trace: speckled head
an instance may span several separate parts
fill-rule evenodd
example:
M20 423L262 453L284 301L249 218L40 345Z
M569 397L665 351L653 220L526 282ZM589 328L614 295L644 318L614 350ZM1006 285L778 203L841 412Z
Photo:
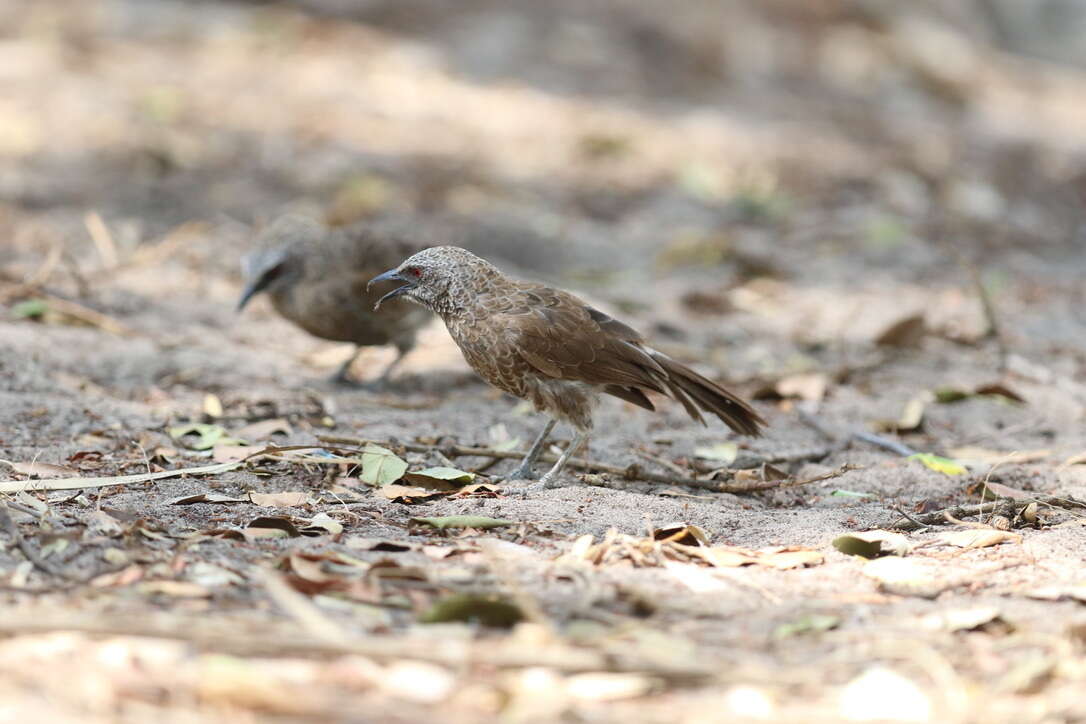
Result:
M481 287L489 280L500 275L499 271L490 263L466 250L455 246L438 246L423 250L411 256L398 267L382 274L370 281L370 285L379 281L396 280L405 283L384 296L377 302L376 309L385 301L394 297L403 296L439 314L446 315L469 306Z

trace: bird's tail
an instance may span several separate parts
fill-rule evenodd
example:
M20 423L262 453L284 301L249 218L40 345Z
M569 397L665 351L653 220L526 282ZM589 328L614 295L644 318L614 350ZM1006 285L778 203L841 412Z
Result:
M732 429L739 433L754 436L760 436L760 427L766 424L765 420L748 404L732 393L686 366L660 353L652 353L653 359L667 372L667 379L663 381L672 397L682 403L688 413L695 420L704 424L703 411L716 415Z

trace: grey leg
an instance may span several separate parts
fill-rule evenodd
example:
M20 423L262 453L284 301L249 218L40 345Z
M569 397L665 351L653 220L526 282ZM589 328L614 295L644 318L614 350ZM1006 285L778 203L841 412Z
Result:
M559 477L563 469L568 462L585 444L589 436L589 431L578 431L576 436L550 471L547 472L540 481L544 488L551 488L560 486Z
M506 477L507 480L534 480L534 466L544 447L547 440L556 424L556 420L550 419L537 437L519 466L508 475Z
M407 354L413 347L413 345L407 346L401 346L397 345L397 355L395 359L389 363L379 376L369 385L376 388L383 387L388 381L392 373L401 363Z
M357 383L349 377L350 368L361 352L361 346L356 346L353 354L346 360L332 377L331 380L333 383L345 385L356 385Z

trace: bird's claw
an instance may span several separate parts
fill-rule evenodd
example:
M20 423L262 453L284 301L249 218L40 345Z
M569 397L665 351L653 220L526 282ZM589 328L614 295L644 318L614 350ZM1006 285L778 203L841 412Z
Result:
M534 481L537 477L532 467L528 466L522 464L509 473L505 478L507 481L520 480Z

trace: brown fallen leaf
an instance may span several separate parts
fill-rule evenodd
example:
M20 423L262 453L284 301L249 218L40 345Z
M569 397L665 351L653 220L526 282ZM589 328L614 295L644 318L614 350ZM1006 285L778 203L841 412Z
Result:
M403 504L411 504L423 502L452 494L452 489L437 490L413 486L400 485L394 483L379 487L374 489L374 495Z
M249 501L256 505L266 507L293 507L303 505L308 501L308 494L303 491L286 491L277 493L261 493L249 492Z
M251 423L240 428L235 434L236 437L248 440L265 440L276 434L289 435L293 432L292 428L287 420L283 418L275 418Z
M224 463L237 462L245 459L259 449L250 446L230 444L216 444L212 450L212 459L216 462Z
M829 384L829 378L823 373L800 373L786 376L774 382L760 388L753 393L754 399L798 399L817 402L824 398Z
M80 476L80 472L72 468L56 464L41 462L16 462L4 460L0 460L0 462L9 466L14 472L36 478L52 477L57 478L71 478Z
M937 539L944 543L963 548L979 548L992 546L1007 542L1021 543L1023 538L1020 534L1012 533L1007 531L983 529L970 529L966 530L942 532Z
M187 505L199 503L215 503L224 504L249 502L247 498L240 498L224 495L212 493L201 493L192 495L184 496L168 501L167 505Z
M872 530L846 534L833 539L833 546L842 553L872 559L888 555L904 556L911 547L906 537L902 534L890 531L876 529Z
M974 394L979 395L1001 396L1015 402L1024 404L1028 401L1024 397L1003 383L997 382L993 383L980 385L975 388Z
M906 347L914 348L920 345L926 332L925 320L923 314L913 314L892 324L876 337L875 343L880 346Z
M818 565L825 561L822 552L797 546L787 547L775 547L757 550L728 546L717 546L697 550L698 555L715 567L739 567L749 565L758 565L779 570Z
M877 422L876 426L880 431L899 432L914 432L920 430L922 426L927 405L935 399L930 391L925 391L910 399L905 405L900 416L897 420L885 420Z
M680 523L674 523L662 526L654 530L652 536L654 540L662 542L672 542L680 545L701 547L710 545L707 533L702 529L695 525Z

